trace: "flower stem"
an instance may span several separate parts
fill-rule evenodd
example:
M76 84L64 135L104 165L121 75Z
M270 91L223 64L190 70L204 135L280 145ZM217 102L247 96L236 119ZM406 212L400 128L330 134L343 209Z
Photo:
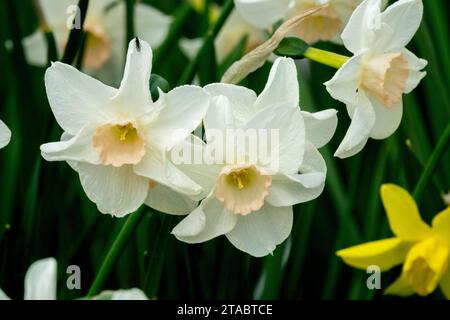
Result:
M113 268L117 261L120 257L124 250L132 234L136 228L139 222L143 216L144 210L140 209L132 214L130 214L113 243L103 262L101 267L94 280L91 286L87 295L89 298L99 293L103 287Z
M151 298L156 296L159 286L165 258L167 245L169 239L170 231L173 228L174 216L163 214L161 218L161 224L158 231L152 247L150 258L144 280L144 290L147 295Z
M450 125L449 123L440 138L436 146L428 160L424 170L413 192L413 196L416 201L419 201L423 194L428 183L436 169L440 161L444 155L449 145L450 141Z
M234 0L227 0L223 8L217 21L207 32L204 37L203 45L202 46L194 58L189 64L183 73L178 84L179 85L190 84L193 80L197 71L200 61L205 52L208 48L208 44L210 44L216 37L228 18L231 12L234 7Z
M64 52L61 61L64 63L70 64L74 61L83 38L83 27L87 12L89 4L89 0L80 0L78 3L80 18L81 26L80 30L74 27L70 32ZM77 17L73 18L77 20Z
M134 9L135 1L133 0L126 0L126 47L128 47L128 43L136 36L135 31L135 25L134 14L135 16Z
M316 62L332 67L338 69L346 62L348 61L349 57L332 52L310 47L304 52L304 57Z

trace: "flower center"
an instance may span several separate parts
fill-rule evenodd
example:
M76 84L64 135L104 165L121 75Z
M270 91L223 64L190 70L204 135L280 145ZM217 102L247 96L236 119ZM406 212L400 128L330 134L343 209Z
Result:
M151 179L149 181L149 189L153 189L157 187L158 185L159 184L155 181Z
M343 24L341 20L332 6L328 6L315 14L305 18L293 31L295 34L308 43L314 43L321 40L326 41L331 40L337 36ZM318 4L305 4L300 2L297 9L292 12L296 12L292 16L301 14L309 10L322 6Z
M409 252L403 267L403 277L414 289L419 295L426 296L435 290L441 278L447 269L449 260L449 249L440 239L436 238L430 238L415 245Z
M83 59L83 65L86 69L93 70L97 70L101 68L106 62L110 57L112 53L112 45L111 41L105 32L103 27L96 23L87 23L85 28L86 34L85 51Z
M219 176L216 186L215 195L219 201L223 202L226 208L236 214L245 215L258 210L263 206L265 197L269 194L269 189L272 180L271 176L262 175L258 169L254 166L248 166L244 167L240 166L236 166L232 167L228 166L223 169Z
M93 137L93 147L99 154L101 160L104 165L111 165L117 167L127 164L138 164L146 153L144 140L140 136L135 126L131 123L127 123L125 124L108 124L98 127Z
M409 69L408 62L401 53L390 53L375 57L369 60L363 65L361 77L361 87L374 96L386 107L391 107L401 101L403 92L404 92L409 73Z
M240 190L244 189L245 185L248 185L250 174L249 169L242 169L241 171L235 172L230 173L229 177L232 179L232 182L230 183L234 183L236 187Z

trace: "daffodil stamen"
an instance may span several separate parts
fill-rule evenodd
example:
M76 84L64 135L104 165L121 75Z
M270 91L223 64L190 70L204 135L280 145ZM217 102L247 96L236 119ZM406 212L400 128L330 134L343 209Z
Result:
M82 186L90 200L96 203L100 212L110 214L116 217L123 217L136 210L144 203L162 212L176 214L187 214L202 196L202 188L178 168L165 156L167 151L184 141L201 122L210 104L210 95L201 88L194 86L182 86L169 91L155 103L152 99L149 88L153 54L149 43L141 38L129 41L123 76L119 88L110 87L64 63L54 62L45 72L45 85L50 105L58 123L65 132L62 141L43 144L40 151L47 161L70 161L72 168L78 172ZM3 132L0 121L0 147L7 136ZM177 129L183 134L175 134ZM180 206L176 203L180 201L184 201Z
M223 169L218 179L215 192L217 199L224 203L225 207L236 214L242 215L246 215L261 208L264 203L264 200L269 193L268 190L271 184L272 180L271 176L266 176L262 175L258 168L252 165L252 166L241 167L237 166L228 166Z
M247 177L248 169L244 169L238 172L233 172L230 174L234 181L238 187L238 189L242 190L245 186L245 184L244 183Z
M125 141L130 131L134 129L132 125L130 124L128 124L124 126L120 126L119 130L121 131L120 137L120 141Z

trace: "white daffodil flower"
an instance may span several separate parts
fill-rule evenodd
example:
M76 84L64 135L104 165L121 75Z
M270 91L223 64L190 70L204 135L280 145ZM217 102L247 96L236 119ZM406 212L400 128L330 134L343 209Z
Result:
M179 240L189 243L200 243L224 234L235 247L256 257L264 256L270 253L290 235L293 219L292 205L312 200L319 196L323 190L326 173L326 164L317 149L327 143L334 133L337 123L336 110L330 110L314 113L299 111L299 89L296 66L292 59L280 58L275 61L264 90L258 97L253 91L243 87L227 84L212 84L204 88L213 96L212 104L204 120L207 144L203 146L201 140L194 144L194 148L212 149L217 142L212 133L219 131L226 135L230 129L254 130L265 133L278 132L278 141L265 139L260 137L251 141L250 145L271 145L276 152L268 152L269 157L263 159L247 148L237 152L238 156L228 158L227 150L209 154L216 157L211 165L184 165L187 174L203 186L208 195L199 206L175 227L172 232ZM222 162L217 154L226 154L226 160Z
M264 31L255 27L244 20L236 10L233 10L215 40L215 48L216 58L219 63L223 62L226 58L238 44L243 37L247 36L246 46L244 50L244 54L249 52L266 41L269 35ZM180 39L180 47L188 58L192 59L197 53L203 43L203 39L199 38L195 39Z
M57 300L57 261L51 257L50 258L42 259L35 262L28 269L25 276L24 300ZM98 300L148 300L145 294L139 289L134 288L126 290L106 291L91 299ZM10 300L10 299L0 288L0 300Z
M258 28L265 29L269 28L277 22L281 20L286 20L315 8L326 5L328 6L315 14L307 18L303 21L292 31L293 35L297 36L309 43L313 43L319 41L332 41L340 43L339 35L345 26L355 8L360 4L362 0L235 0L236 8L245 20Z
M104 291L99 294L98 295L93 297L92 300L149 300L148 298L143 291L137 288L133 288L131 289L123 290L109 291L111 290Z
M112 88L78 71L70 65L55 63L46 71L45 80L47 95L56 120L64 131L61 141L41 145L42 156L49 161L66 161L79 173L82 186L89 198L94 202L102 213L108 213L118 217L124 216L138 209L153 191L158 194L160 206L167 209L174 208L170 203L186 196L195 198L201 194L201 187L188 178L167 159L166 154L172 147L185 139L200 123L208 108L210 99L208 94L201 88L193 86L178 87L166 94L161 92L157 102L152 101L149 89L149 82L151 71L152 52L149 44L142 40L134 39L129 45L124 75L119 89ZM193 205L184 208L185 212L166 212L176 214L188 213ZM176 195L174 191L179 192L182 196Z
M342 35L345 46L354 54L337 72L331 80L325 83L327 89L331 96L347 105L347 110L352 121L347 133L335 154L338 158L345 158L353 155L362 150L369 138L378 139L384 139L392 135L400 125L403 111L402 95L409 93L415 88L425 76L426 72L421 71L427 64L426 60L420 59L405 48L416 32L421 22L423 13L423 5L421 0L399 0L381 13L381 0L366 0L356 9Z
M57 282L57 261L53 258L46 258L35 262L31 265L25 275L24 296L24 300L56 300ZM0 288L0 300L8 300L10 299Z
M125 58L126 38L126 10L124 1L110 0L97 0L90 1L83 29L86 33L85 51L83 57L83 70L98 77L103 81L108 81L114 84L119 81ZM78 0L38 0L38 4L41 10L47 26L54 34L58 52L61 55L66 45L74 17L77 12L77 6ZM136 35L149 43L153 47L159 46L166 37L172 19L148 5L141 3L135 3L135 19ZM43 31L39 29L23 40L26 57L28 62L34 65L43 66L47 65L47 45Z
M10 142L11 136L11 132L7 126L0 120L0 148L2 148L6 146Z

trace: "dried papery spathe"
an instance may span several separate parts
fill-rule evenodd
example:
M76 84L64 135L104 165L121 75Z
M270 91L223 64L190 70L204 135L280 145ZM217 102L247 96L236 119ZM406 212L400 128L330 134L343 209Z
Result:
M240 82L249 74L263 66L266 61L292 29L294 28L306 18L314 14L327 7L326 5L318 8L315 8L292 18L283 23L274 33L271 38L236 62L226 71L221 80L222 83L236 84Z

